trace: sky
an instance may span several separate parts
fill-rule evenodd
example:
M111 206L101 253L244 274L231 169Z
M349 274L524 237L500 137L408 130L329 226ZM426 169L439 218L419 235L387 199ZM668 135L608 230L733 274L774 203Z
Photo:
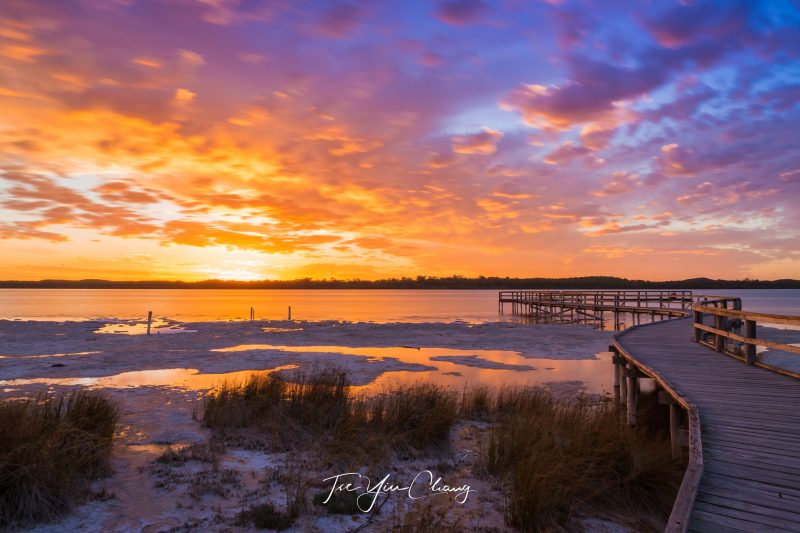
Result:
M690 278L800 278L800 3L796 0L709 1L553 0L340 1L170 0L2 0L0 19L0 279L209 279L378 278L425 275L552 277L606 275L658 280Z

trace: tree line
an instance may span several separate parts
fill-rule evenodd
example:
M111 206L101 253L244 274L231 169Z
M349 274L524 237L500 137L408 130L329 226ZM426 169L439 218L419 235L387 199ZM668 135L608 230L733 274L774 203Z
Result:
M480 276L476 277L466 277L455 275L446 277L426 276L391 278L376 280L352 279L348 280L307 278L287 280L234 281L227 280L181 281L154 280L132 281L116 281L97 279L74 280L0 281L0 288L77 288L100 289L432 289L436 290L451 289L488 289L492 290L531 289L747 289L800 289L800 280L790 279L768 280L749 279L731 280L700 278L666 281L653 281L604 276L594 276L563 278L521 278Z

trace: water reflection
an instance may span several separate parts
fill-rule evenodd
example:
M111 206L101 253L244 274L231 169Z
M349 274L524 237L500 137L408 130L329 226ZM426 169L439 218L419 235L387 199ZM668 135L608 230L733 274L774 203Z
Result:
M36 359L40 358L61 357L73 356L90 355L101 353L100 351L84 351L80 352L55 353L51 354L31 355L25 355L19 356L15 355L11 356L4 355L0 355L0 359Z
M180 368L134 371L101 377L42 378L7 380L0 380L0 386L9 385L18 385L41 384L63 386L83 386L95 388L126 388L152 386L164 386L196 390L206 390L214 388L225 382L232 383L244 382L254 373L295 369L297 365L282 365L268 369L254 369L223 373L200 373L198 369L188 368Z
M519 352L502 350L463 350L443 348L316 346L291 346L260 344L247 344L214 350L218 352L229 353L263 350L274 350L293 353L333 353L362 356L372 361L395 358L403 362L433 367L428 371L392 371L382 373L376 380L359 388L364 390L377 389L425 381L451 388L462 389L466 384L495 386L510 385L532 385L555 381L582 381L587 392L602 393L613 389L613 377L610 352L600 352L591 359L569 360L529 358L522 356Z
M368 365L391 359L418 366L413 370L385 370L369 383L355 387L360 391L369 393L391 387L424 382L430 382L452 389L461 389L467 385L486 385L496 387L504 385L533 385L551 382L581 381L588 393L603 393L613 389L613 376L609 352L600 352L591 359L569 360L545 359L524 357L518 352L502 350L461 350L445 348L316 346L289 346L262 344L248 344L213 350L220 353L234 354L238 352L267 350L287 353L284 364L222 373L201 373L197 368L175 368L133 371L102 377L35 378L31 379L1 380L0 386L38 384L103 388L124 388L154 386L174 387L192 390L208 390L224 382L240 382L246 380L252 373L282 371L306 367L302 358L291 354L314 353L338 354L351 357L338 363L355 376L374 376L375 370ZM352 355L363 358L362 362L352 360ZM329 361L331 366L337 365L338 360Z
M94 331L94 333L101 334L145 335L148 331L147 322L129 321L124 322L114 322L108 323ZM164 319L154 319L151 323L151 335L186 333L196 333L196 330L190 330L180 326L174 322Z

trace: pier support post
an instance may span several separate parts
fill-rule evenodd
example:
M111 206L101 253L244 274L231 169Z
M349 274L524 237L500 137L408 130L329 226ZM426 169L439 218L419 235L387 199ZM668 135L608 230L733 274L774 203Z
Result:
M152 312L153 311L148 311L147 330L147 335L151 335Z
M291 321L292 319L292 313L291 306L288 306L288 321Z
M638 370L633 365L629 365L626 373L627 379L627 424L632 427L636 425L636 410L637 388L637 378Z
M627 409L628 387L628 381L626 378L627 367L628 365L627 361L623 359L619 363L618 371L620 378L620 391L621 401L620 405L623 411ZM625 416L621 414L621 419Z
M621 399L620 388L622 369L621 365L622 357L618 354L617 350L614 346L610 346L609 350L612 354L612 360L614 372L614 397L615 405L619 406Z
M669 413L670 436L672 455L673 459L679 459L681 455L680 422L681 418L681 408L675 401L671 401L669 405L670 415Z

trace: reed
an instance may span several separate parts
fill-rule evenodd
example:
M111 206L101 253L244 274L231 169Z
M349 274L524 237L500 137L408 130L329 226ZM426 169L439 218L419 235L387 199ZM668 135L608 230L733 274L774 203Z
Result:
M669 442L623 426L612 403L603 401L595 402L584 399L559 401L542 392L529 389L506 389L499 392L496 401L499 417L483 450L483 461L490 473L505 481L508 500L507 519L509 525L523 531L539 531L566 526L578 511L593 507L632 510L656 516L663 520L668 516L683 475L683 465L672 460Z
M105 396L94 392L79 391L57 398L43 396L25 400L8 400L0 402L0 528L51 520L68 511L74 503L84 500L91 492L90 486L91 480L110 474L110 459L114 429L119 417L119 412L115 404Z
M295 372L286 377L275 375L254 375L245 383L233 384L227 383L206 397L204 405L204 423L219 437L230 442L257 442L274 449L287 450L316 446L327 461L339 464L375 464L385 460L392 451L421 451L446 445L450 430L457 417L456 397L439 387L428 383L394 388L374 396L354 395L345 373L335 369L324 369L309 373ZM243 438L240 430L248 430L249 438Z

